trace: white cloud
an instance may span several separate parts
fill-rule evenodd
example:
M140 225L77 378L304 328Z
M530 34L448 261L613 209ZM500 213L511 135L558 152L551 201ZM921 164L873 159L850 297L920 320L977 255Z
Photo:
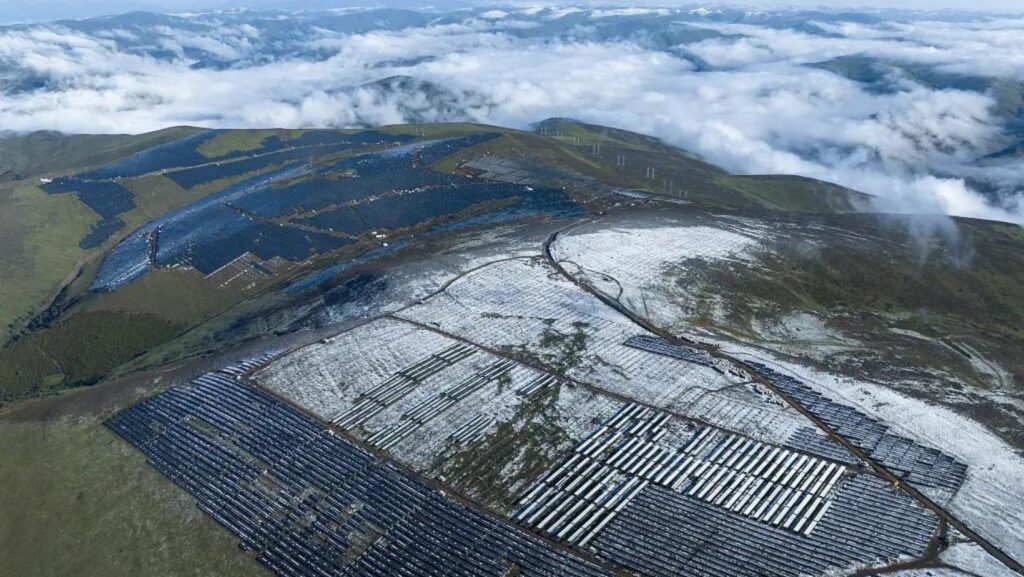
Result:
M403 94L391 98L357 86L394 74L411 75L447 88L468 119L520 127L550 116L567 116L651 134L699 153L733 171L748 173L795 173L837 182L879 195L880 209L951 213L1024 222L1024 206L1020 194L1024 173L1011 164L993 164L1003 196L996 202L970 188L981 171L972 160L1008 144L992 95L967 90L935 89L907 80L892 92L871 92L855 82L805 64L845 55L858 55L937 66L944 71L999 76L1018 81L1024 78L1024 20L986 18L967 22L905 22L874 25L843 23L818 24L834 37L747 25L703 24L731 35L661 51L640 42L522 37L516 32L574 12L480 13L457 21L402 30L347 34L310 27L283 50L253 23L183 30L171 27L150 30L174 56L157 58L126 47L141 31L117 29L95 36L56 27L0 30L0 87L21 75L45 80L43 88L8 92L0 102L0 127L17 130L56 129L72 132L140 132L178 124L238 127L275 126L345 126L401 122L409 109L428 119L449 119L426 94ZM191 48L234 63L226 69L195 68L184 51ZM712 70L699 69L678 54L693 56ZM627 17L606 12L602 21ZM313 50L318 57L296 56Z

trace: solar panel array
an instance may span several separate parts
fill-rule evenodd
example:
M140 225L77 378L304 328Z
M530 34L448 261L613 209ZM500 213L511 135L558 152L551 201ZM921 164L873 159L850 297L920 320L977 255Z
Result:
M243 359L232 365L220 369L221 372L234 377L240 377L245 374L253 372L265 366L273 360L277 355L279 351L270 351L254 357Z
M112 417L106 425L145 453L151 465L197 498L200 508L241 539L242 547L254 551L260 562L281 576L506 575L594 576L610 574L597 566L478 510L450 499L423 481L329 431L296 410L223 372L201 376L189 386L172 389Z
M187 187L276 165L276 169L250 176L215 193L170 212L133 232L106 256L91 287L95 290L113 290L151 271L151 239L155 234L159 238L152 260L159 266L190 265L208 275L248 252L265 259L277 257L296 262L352 244L356 238L374 230L398 230L429 223L437 229L474 219L477 225L484 218L510 220L540 214L577 214L581 209L560 189L540 189L529 191L527 187L504 183L488 183L472 178L433 171L426 166L453 153L497 137L496 132L414 143L309 167L303 159L324 152L320 145L282 150L273 154L166 173ZM376 138L393 145L409 137L361 133L323 146L348 149ZM490 201L506 201L507 206L492 205L486 214L471 215L462 211ZM444 225L457 213L468 219ZM306 213L322 211L308 218ZM283 221L269 222L279 216Z
M442 216L453 215L480 203L549 194L549 191L527 191L523 186L501 183L463 183L444 185L424 190L415 190L368 200L348 206L341 206L328 212L324 212L307 220L309 224L318 228L342 232L357 236L373 230L399 230Z
M830 491L847 471L845 466L708 427L696 431L682 448L667 446L662 440L668 432L669 414L629 403L577 446L569 458L540 478L519 500L512 519L547 534L551 538L580 546L587 545L647 484L657 484L702 500L717 507L787 530L810 535L831 505Z
M238 150L215 156L207 156L198 150L205 144L228 131L222 130L206 130L138 152L130 156L79 175L80 178L91 180L108 180L120 178L130 178L156 172L169 171L171 175L184 174L197 174L188 169L200 165L206 165L216 170L218 161L226 168L234 160L281 151L299 151L301 156L310 156L332 151L330 147L339 150L373 144L399 143L411 140L415 136L386 134L375 131L363 131L356 133L347 133L330 130L310 130L293 139L286 140L275 134L265 139L258 148L244 151ZM202 171L209 175L206 181L215 180L230 175L231 168L221 175L215 171ZM193 178L182 181L187 188L205 180Z
M389 449L430 421L490 383L506 375L516 365L513 361L501 358L465 380L429 397L420 404L402 414L397 421L376 431L367 438L367 442L384 449Z
M118 231L126 226L125 222L119 218L106 218L90 226L90 231L78 242L81 249L89 249L97 247L101 245Z
M715 361L706 351L671 344L656 336L644 334L639 334L631 337L623 343L627 346L667 356L717 369Z
M661 471L671 452L656 443L667 432L664 426L670 415L655 412L640 405L631 404L623 407L600 428L577 446L569 458L539 479L518 502L517 508L512 515L513 519L536 530L542 531L550 537L580 546L586 545L640 491Z
M199 166L170 172L166 175L180 186L187 189L219 180L269 168L299 162L307 162L313 158L331 155L371 145L386 146L399 144L412 139L412 135L391 135L373 131L365 131L353 134L311 131L296 139L284 140L275 135L265 140L260 148L243 152L239 151L215 158L205 158Z
M223 132L219 130L204 130L182 138L137 152L127 157L79 175L82 178L92 180L108 180L120 178L129 178L173 168L190 166L211 160L197 150L198 148Z
M223 179L235 177L272 167L295 163L308 162L315 157L332 154L353 148L348 142L330 145L301 147L272 152L254 151L258 153L247 158L213 162L208 161L198 166L169 172L165 175L183 188L189 189Z
M238 233L253 222L251 218L223 205L281 180L296 176L297 172L291 167L268 174L262 174L244 180L178 209L169 212L134 231L114 247L104 258L90 288L94 290L114 290L146 274L151 268L151 259L163 266L186 264L190 258L201 254L205 248L218 246L216 241ZM232 255L221 252L222 264L233 261ZM157 237L156 252L152 254L152 237Z
M101 220L93 225L87 235L80 240L79 245L83 250L98 247L127 225L117 216L135 209L136 205L133 194L114 179L137 176L172 166L183 166L204 161L204 157L196 151L196 147L217 135L218 131L204 131L136 153L126 158L77 175L57 178L40 186L49 194L73 193L85 204L100 216Z
M374 153L360 155L317 167L316 171L302 180L280 188L264 188L233 201L233 205L260 217L273 217L291 215L299 206L304 211L318 211L345 205L352 202L375 198L389 192L414 191L418 189L459 184L477 184L479 181L427 169L417 162L417 155L427 154L436 148L451 153L463 148L473 146L494 138L495 134L485 133L463 137L415 143Z
M399 371L387 379L356 397L354 406L331 419L334 424L349 429L360 426L411 392L426 379L474 354L476 350L469 345L458 343L430 355Z
M72 193L102 219L94 224L87 235L78 243L82 249L93 248L100 245L126 225L118 216L134 209L136 206L133 194L121 184L111 181L91 180L77 176L58 177L49 182L43 184L39 187L50 195Z
M859 460L842 445L828 438L817 429L810 427L801 427L786 441L786 445L807 453L818 455L831 460L853 466L857 465Z
M482 414L475 417L453 432L449 437L450 442L467 445L471 444L483 438L486 432L494 423L495 419L485 414Z
M903 493L894 491L881 479L859 474L835 489L834 503L810 536L750 519L658 485L651 485L639 494L593 541L593 549L602 557L646 575L664 577L683 575L697 577L773 577L829 574L869 565L878 566L905 556L914 558L922 556L938 527L938 519Z
M558 383L558 379L556 376L549 374L544 374L531 380L516 390L516 394L522 397L527 397L540 390Z
M832 504L830 491L848 470L842 465L709 428L703 428L684 450L686 464L672 488L679 487L685 494L732 512L778 527L809 536Z
M463 167L480 171L482 178L495 181L529 185L536 184L534 171L513 160L492 156L483 156L463 164Z
M825 422L838 434L854 443L888 468L902 475L911 483L957 491L966 477L966 465L938 450L920 445L909 439L888 432L888 426L852 408L832 401L795 378L784 375L762 364L750 363L777 387L792 397L806 409Z
M240 175L274 166L285 165L370 144L399 144L415 137L411 135L391 135L370 131L349 134L332 131L309 131L297 138L286 141L275 135L265 140L260 148L249 151L236 151L210 158L199 152L198 148L224 132L220 130L207 130L141 151L96 169L70 176L56 178L40 187L49 194L73 193L102 218L79 243L83 249L98 247L126 224L117 216L135 209L134 195L116 180L166 171L166 175L184 188L190 188L221 179ZM209 264L213 268L196 266L206 272L219 267L222 263ZM235 253L226 263L239 255Z
M276 224L250 222L242 217L243 225L235 227L235 231L227 232L215 242L207 242L191 246L182 253L167 255L158 253L158 261L162 264L187 263L206 275L210 275L248 252L264 260L278 257L294 262L305 260L313 255L327 253L352 244L353 240ZM231 209L223 208L226 213ZM165 236L162 230L161 239Z

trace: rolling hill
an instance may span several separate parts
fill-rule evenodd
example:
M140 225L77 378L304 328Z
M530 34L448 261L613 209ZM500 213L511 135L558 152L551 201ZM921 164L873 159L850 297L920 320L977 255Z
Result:
M718 563L740 570L746 545L738 540L721 555L700 545L727 526L729 536L757 530L785 544L767 562L781 571L891 566L899 558L934 567L953 550L994 551L1011 564L1022 543L1008 529L1024 513L1013 507L1014 450L1020 451L1020 331L1021 227L986 221L870 214L870 196L828 183L782 175L736 175L642 134L551 118L528 132L471 124L401 125L365 130L204 130L184 128L153 136L48 137L39 154L68 151L61 169L35 157L18 160L25 176L1 187L0 266L17 290L0 293L7 342L0 351L0 451L5 463L3 507L14 521L0 535L19 574L45 574L89 560L86 574L181 573L255 574L275 565L269 544L245 536L300 506L324 515L339 515L265 439L302 430L327 444L281 440L305 459L368 459L376 463L353 477L388 486L388 479L443 488L435 522L453 523L452 497L498 524L496 543L514 543L526 530L563 543L560 551L610 570L656 571L659 564ZM649 450L666 450L687 438L746 443L759 451L795 451L836 483L834 511L808 496L800 533L723 515L718 504L683 497L667 485L625 498L630 511L585 546L584 527L552 537L521 506L593 428L655 414ZM402 523L362 526L355 514L345 557L323 552L321 537L307 542L327 564L382 555L364 536L401 533ZM176 443L202 443L234 472L258 464L269 484L240 482L172 456ZM240 516L203 486L258 501L271 484L296 497L272 512ZM668 559L625 551L615 541L628 529L696 556ZM659 521L675 529L653 532L627 523L668 506L696 510ZM60 516L37 516L41 486L62 503ZM242 555L228 533L192 506L193 498L242 541ZM948 543L945 522L971 533L971 542ZM864 461L922 493L898 491ZM857 528L882 522L886 543ZM281 528L290 543L308 535L297 525ZM116 434L144 451L155 471ZM210 413L200 398L213 398L221 413ZM698 441L693 458L711 459ZM536 502L553 519L557 506ZM180 421L161 416L188 409ZM638 482L623 468L628 489Z
M554 118L539 124L533 133L476 125L413 125L361 131L227 130L171 129L137 137L32 135L1 140L0 145L19 152L5 157L4 173L20 177L0 189L6 212L0 268L16 281L0 302L6 345L0 354L4 402L96 382L114 368L241 303L313 273L397 248L416 235L515 219L565 216L597 211L638 194L663 195L698 207L822 212L849 211L865 205L868 197L830 184L797 177L734 175L646 136ZM409 79L391 79L384 84L398 90Z

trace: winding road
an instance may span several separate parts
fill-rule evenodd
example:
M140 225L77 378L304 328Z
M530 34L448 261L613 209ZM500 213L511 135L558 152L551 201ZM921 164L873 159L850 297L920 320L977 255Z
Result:
M793 408L811 421L829 437L843 446L853 454L865 462L878 474L916 499L920 504L936 513L939 518L962 533L1011 570L1024 576L1024 566L968 526L955 516L914 487L906 482L850 440L840 435L826 423L742 360L722 352L714 347L679 337L664 329L657 326L584 280L570 274L552 253L551 248L561 234L589 221L584 220L552 232L543 244L543 256L549 264L570 282L620 313L642 329L658 336L672 344L704 350L716 358L722 359L745 369L753 380L772 391Z

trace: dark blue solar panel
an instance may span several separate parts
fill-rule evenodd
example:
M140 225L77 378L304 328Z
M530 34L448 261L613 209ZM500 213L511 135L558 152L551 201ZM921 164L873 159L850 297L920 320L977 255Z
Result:
M204 165L184 170L170 172L166 175L184 188L191 188L218 180L295 162L308 161L316 157L370 145L378 145L399 144L413 137L409 135L391 135L370 131L354 134L332 132L310 131L295 139L284 141L275 135L267 139L259 150L233 153L217 159L205 159Z
M150 250L153 245L156 265L190 264L207 275L249 251L264 260L277 256L296 262L353 243L353 239L331 233L330 228L353 237L373 229L402 229L457 213L488 201L508 199L514 204L489 214L494 219L519 217L540 212L566 213L580 210L561 190L531 190L522 185L483 182L477 179L435 172L428 165L456 151L496 137L495 133L411 144L345 159L323 166L309 166L300 161L247 179L146 224L123 241L104 260L93 284L93 290L112 290L145 274L151 269ZM271 220L324 209L324 213L305 221L324 231L312 232ZM380 135L344 135L344 144L330 143L323 146L350 146L358 142L376 142ZM341 138L323 133L307 133L303 138ZM290 150L270 156L291 159L294 151ZM364 201L354 207L346 206L358 201Z
M198 147L224 131L206 130L168 143L150 148L134 154L122 160L108 164L98 169L77 175L80 179L96 180L134 177L166 169L190 166L210 161L209 159L197 151Z
M98 247L127 225L120 218L109 218L92 225L90 232L78 242L81 249L88 249Z
M47 194L62 194L67 193L74 194L85 204L97 214L106 220L135 208L134 197L131 192L118 183L110 181L95 181L83 180L77 177L61 177L40 186Z

